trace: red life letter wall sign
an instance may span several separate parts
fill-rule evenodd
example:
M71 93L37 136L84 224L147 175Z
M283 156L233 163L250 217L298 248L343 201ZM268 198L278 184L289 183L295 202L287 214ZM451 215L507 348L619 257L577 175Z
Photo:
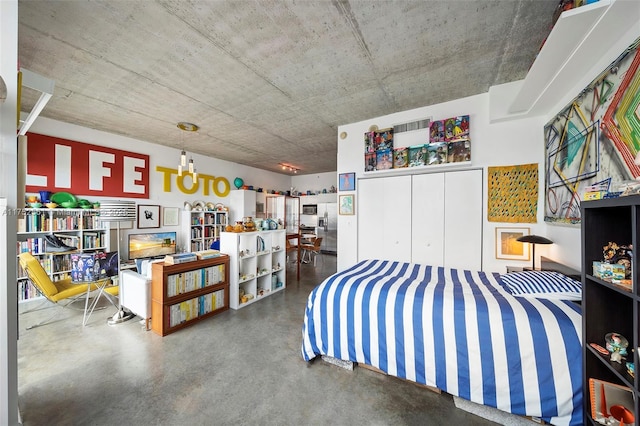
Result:
M28 133L26 192L37 192L41 190L70 192L75 195L141 198L149 199L149 156L141 154L32 133Z

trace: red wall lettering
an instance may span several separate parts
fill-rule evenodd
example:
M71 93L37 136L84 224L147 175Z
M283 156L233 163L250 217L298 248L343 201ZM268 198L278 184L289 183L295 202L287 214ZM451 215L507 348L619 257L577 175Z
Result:
M26 192L37 192L44 189L53 192L68 192L76 195L139 198L149 199L149 156L141 154L32 133L28 133L27 150L27 163Z

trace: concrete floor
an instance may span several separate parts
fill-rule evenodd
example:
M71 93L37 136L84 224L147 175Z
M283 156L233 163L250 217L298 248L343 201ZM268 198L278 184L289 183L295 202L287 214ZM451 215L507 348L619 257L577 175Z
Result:
M51 314L51 308L20 314L20 338L18 343L19 403L24 425L319 425L490 425L494 423L456 408L450 395L434 393L407 382L357 367L351 372L319 360L310 364L303 362L300 353L302 320L307 296L314 286L335 270L335 256L324 255L315 269L312 264L302 265L301 280L296 282L294 269L289 269L287 289L238 311L231 310L163 338L143 330L137 319L115 326L106 325L106 318L116 310L110 305L92 316L86 327L82 327L82 311L67 310L58 321L28 331L24 328Z

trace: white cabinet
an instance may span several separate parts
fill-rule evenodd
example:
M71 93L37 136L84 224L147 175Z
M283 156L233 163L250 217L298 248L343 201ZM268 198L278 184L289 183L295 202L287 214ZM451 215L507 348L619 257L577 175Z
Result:
M228 211L184 211L182 224L187 227L186 234L187 240L185 246L188 251L197 251L209 249L213 242L220 239L220 235L228 223Z
M99 221L99 210L91 209L41 209L25 208L24 218L18 219L17 243L16 256L25 251L31 253L38 259L49 276L54 281L66 278L71 274L71 256L70 252L55 253L48 249L45 237L53 234L69 246L76 247L78 252L97 252L109 250L109 231L106 225ZM25 273L18 264L18 300L22 301L41 297L28 281Z
M361 260L365 259L380 258L407 262L411 260L411 176L397 176L397 177L365 179L359 180L357 215L358 213L358 258Z
M244 232L239 233L225 232L221 233L221 252L228 255L230 259L229 273L230 293L230 308L239 309L286 288L286 257L285 230L274 230L272 231Z
M470 170L365 179L358 180L358 260L377 258L449 267L482 270L482 169Z
M249 217L256 218L256 192L252 190L232 190L229 194L230 219L232 223L243 220L244 217Z

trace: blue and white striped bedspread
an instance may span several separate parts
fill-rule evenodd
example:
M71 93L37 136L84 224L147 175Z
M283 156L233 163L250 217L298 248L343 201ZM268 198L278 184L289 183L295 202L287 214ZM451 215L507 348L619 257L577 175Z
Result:
M453 395L519 415L535 416L556 425L582 425L582 381L581 316L580 307L568 301L515 298L503 288L498 274L475 272L391 261L366 260L328 278L313 290L308 299L303 326L302 356L307 362L319 354L371 365L391 375L441 389Z

